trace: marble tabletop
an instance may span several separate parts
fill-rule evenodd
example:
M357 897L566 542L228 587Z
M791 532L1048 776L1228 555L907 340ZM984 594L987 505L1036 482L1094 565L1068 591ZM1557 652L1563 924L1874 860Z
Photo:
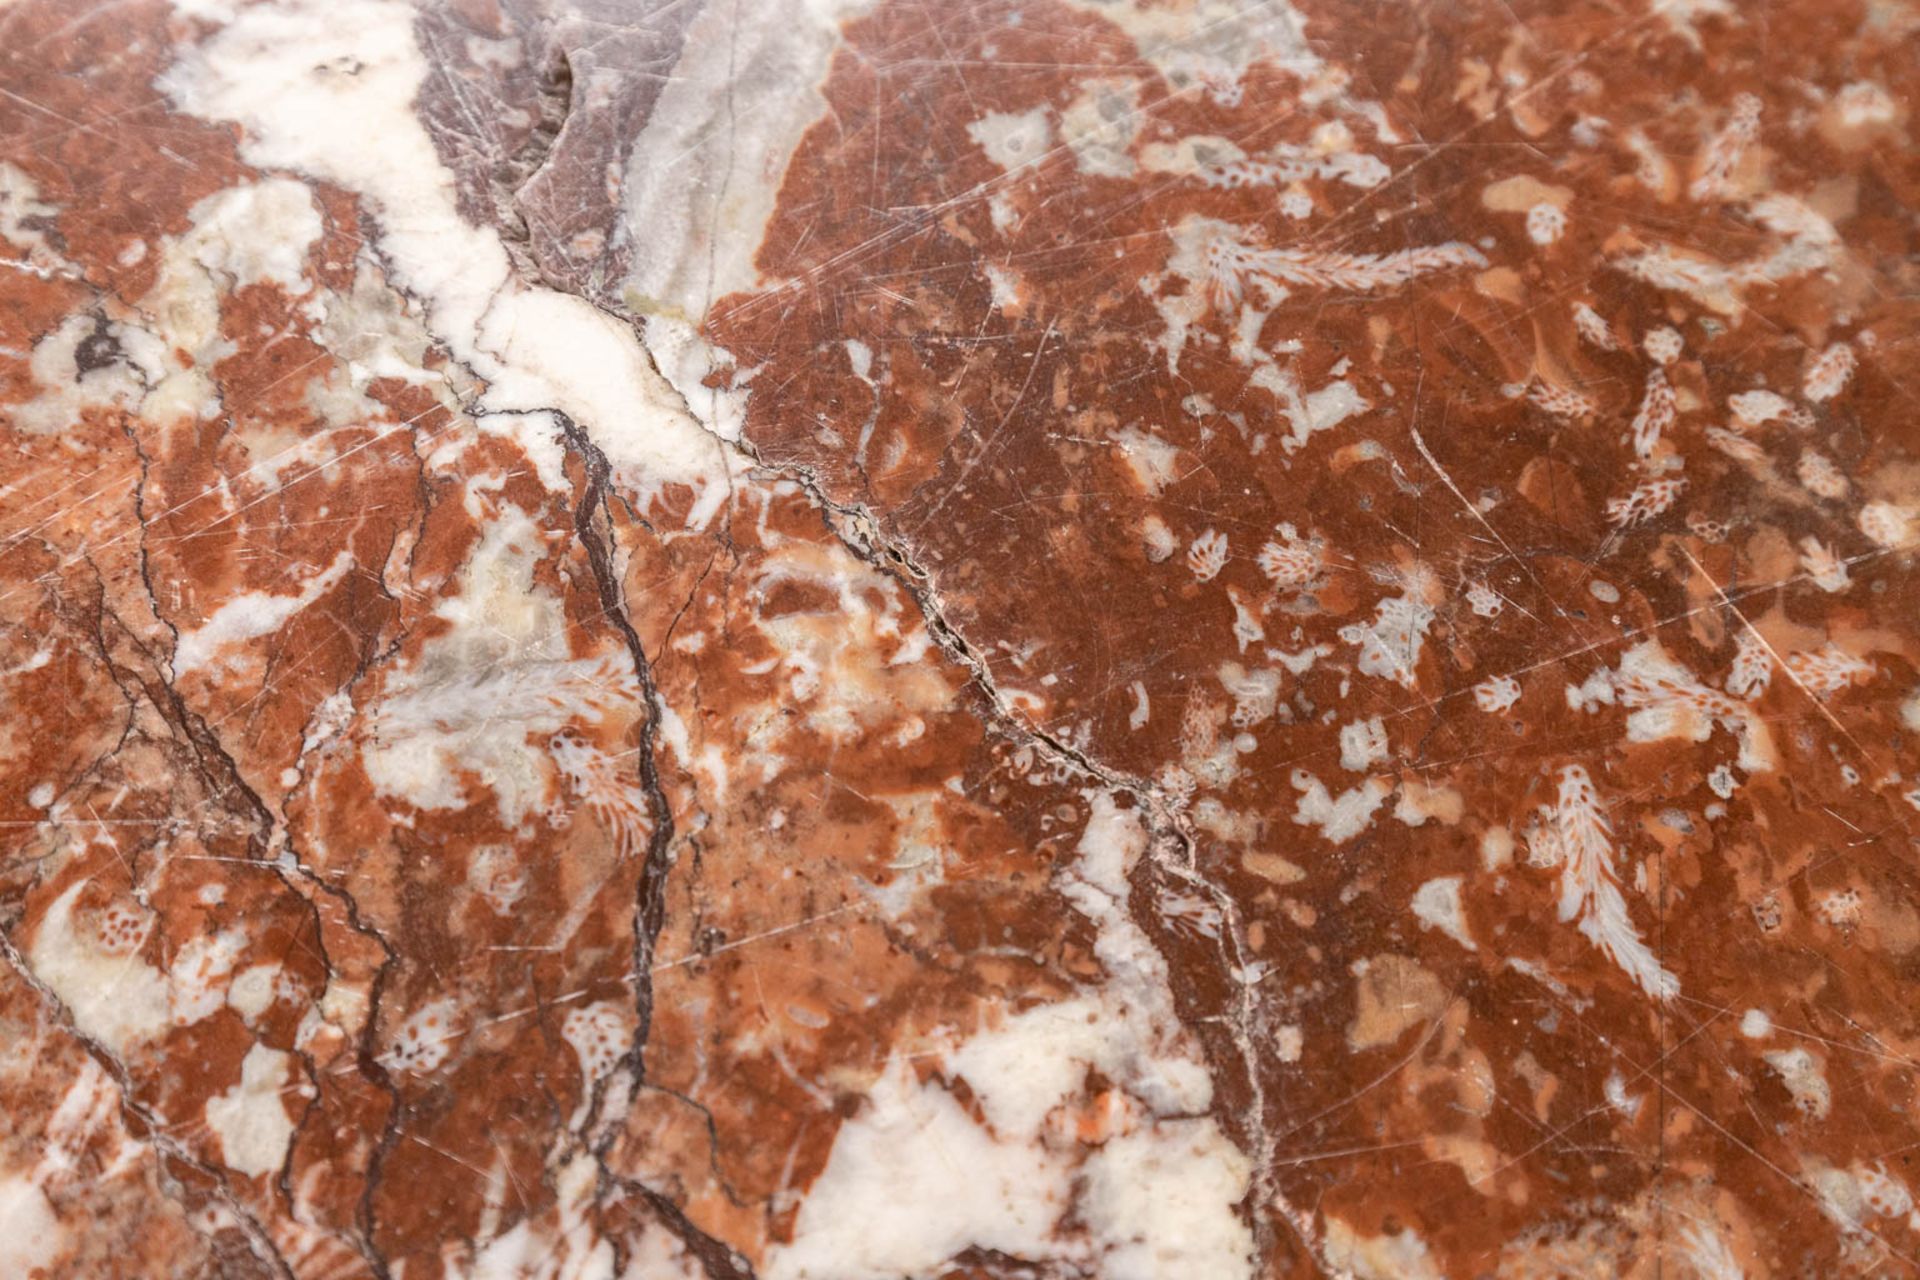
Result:
M1175 1280L1897 1276L1920 1265L1920 203L1920 2L1862 0L0 0L0 1279Z

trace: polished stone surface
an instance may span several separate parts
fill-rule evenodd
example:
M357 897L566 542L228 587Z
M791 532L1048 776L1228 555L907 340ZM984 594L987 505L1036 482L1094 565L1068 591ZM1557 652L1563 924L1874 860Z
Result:
M1920 987L1920 6L1912 0L1409 0L0 0L0 1274L9 1277L1162 1280L1890 1276L1920 1272Z

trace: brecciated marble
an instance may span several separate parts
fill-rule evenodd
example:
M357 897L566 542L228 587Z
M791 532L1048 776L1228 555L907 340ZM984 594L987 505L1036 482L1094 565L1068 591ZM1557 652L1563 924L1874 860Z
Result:
M1920 1274L1920 39L1915 0L418 0L0 0L0 1276L621 1280L1211 1280Z

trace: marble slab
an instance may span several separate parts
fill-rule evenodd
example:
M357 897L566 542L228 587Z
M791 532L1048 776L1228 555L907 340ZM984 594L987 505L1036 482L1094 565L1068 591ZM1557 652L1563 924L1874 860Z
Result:
M0 1277L454 1280L1181 1280L1890 1276L1920 1273L1920 117L1920 5L1910 0L0 0Z

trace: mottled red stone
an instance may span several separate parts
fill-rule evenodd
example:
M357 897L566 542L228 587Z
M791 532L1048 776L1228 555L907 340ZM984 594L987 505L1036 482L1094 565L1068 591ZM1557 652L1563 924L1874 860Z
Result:
M1391 1277L1903 1274L1920 1268L1911 1118L1920 796L1920 432L1916 417L1919 18L1902 5L1240 4L1224 0L898 0L782 12L711 3L371 3L343 16L406 46L313 69L378 167L301 165L298 139L194 105L194 61L233 30L314 38L312 6L14 3L0 8L0 1103L0 1271L25 1276ZM545 375L512 347L529 311L463 312L441 277L485 279L497 251L510 290L593 303L669 401L599 421L486 397ZM660 136L718 212L677 229L646 212ZM710 293L662 301L631 283L646 262L681 261ZM1004 1206L957 1222L1006 1161L1025 1161ZM674 469L683 439L713 447L720 480ZM444 262L402 242L412 221L443 228ZM677 372L663 316L708 363ZM734 441L707 407L724 393L745 406ZM1024 1087L1044 1094L1030 1133L1009 1126ZM417 78L376 116L359 88ZM1054 1038L995 1045L1053 1011Z

